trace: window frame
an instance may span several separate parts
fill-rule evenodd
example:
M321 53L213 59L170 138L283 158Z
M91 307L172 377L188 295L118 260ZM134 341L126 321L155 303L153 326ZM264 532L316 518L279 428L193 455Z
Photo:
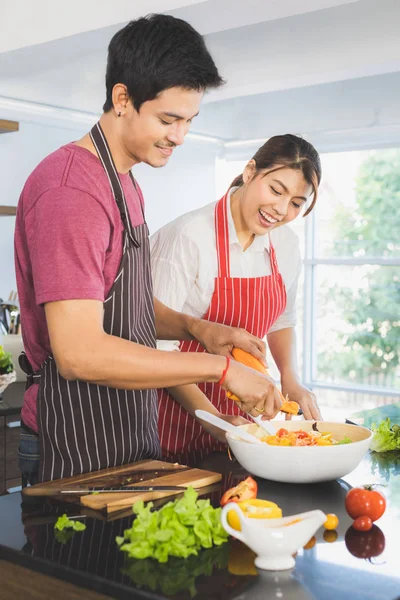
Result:
M400 266L400 258L388 258L365 256L361 258L342 257L334 258L319 258L316 254L316 211L313 211L305 221L304 238L304 258L303 262L304 274L303 338L302 377L304 385L310 389L328 389L374 395L383 395L389 397L400 397L400 389L379 386L356 384L334 384L321 381L316 378L317 368L317 354L316 331L317 324L316 313L316 297L317 293L316 278L316 269L318 265L351 266L369 265L388 266Z

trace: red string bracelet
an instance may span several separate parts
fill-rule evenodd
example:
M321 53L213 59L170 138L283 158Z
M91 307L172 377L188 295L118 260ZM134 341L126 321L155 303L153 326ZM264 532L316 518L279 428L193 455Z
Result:
M222 385L226 377L230 364L230 360L231 360L229 356L226 356L226 365L221 377L221 378L218 382L219 385Z

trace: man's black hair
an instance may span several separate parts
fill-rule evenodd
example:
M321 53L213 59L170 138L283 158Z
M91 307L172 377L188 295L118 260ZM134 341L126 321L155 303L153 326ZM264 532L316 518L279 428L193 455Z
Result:
M131 22L113 36L109 45L106 78L106 101L102 109L107 112L113 108L112 99L112 91L114 86L119 83L126 85L129 96L137 112L144 102L154 99L164 90L174 87L200 91L218 87L224 83L211 56L206 47L203 37L187 22L167 15L153 14Z

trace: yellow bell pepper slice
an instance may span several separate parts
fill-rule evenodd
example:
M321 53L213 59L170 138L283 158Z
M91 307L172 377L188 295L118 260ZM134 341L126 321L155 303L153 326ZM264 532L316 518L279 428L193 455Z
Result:
M231 574L240 576L245 575L258 575L255 563L256 554L249 548L242 543L234 539L230 546L228 562L228 570Z
M288 439L287 438L283 438L279 440L279 445L282 446L292 446L292 442Z
M323 436L316 438L316 444L322 446L328 446L333 445L331 440L329 439L325 439Z
M282 511L277 504L266 500L258 499L252 499L238 503L238 506L242 511L245 518L257 519L278 518L282 518ZM230 526L234 529L240 531L241 527L239 517L235 511L232 510L228 512L227 519Z

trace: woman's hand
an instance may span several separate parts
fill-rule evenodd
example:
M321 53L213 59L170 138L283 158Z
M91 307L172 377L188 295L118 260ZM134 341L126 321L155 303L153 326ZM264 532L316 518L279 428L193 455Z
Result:
M190 326L190 334L201 343L209 353L223 355L223 356L230 355L234 347L240 348L248 352L260 361L267 367L265 356L266 352L266 343L243 329L230 327L222 324L210 322L205 320L194 319Z
M290 400L297 402L302 410L305 420L323 420L320 412L315 394L314 394L304 386L297 382L286 385L282 381L282 391L284 396L288 395ZM286 419L290 419L291 415L286 415Z
M215 439L224 444L227 444L225 432L219 428L212 425L204 421L199 419L198 421L207 432L212 435ZM237 415L225 415L218 412L217 411L216 415L223 420L235 426L249 424L249 421L242 417Z

